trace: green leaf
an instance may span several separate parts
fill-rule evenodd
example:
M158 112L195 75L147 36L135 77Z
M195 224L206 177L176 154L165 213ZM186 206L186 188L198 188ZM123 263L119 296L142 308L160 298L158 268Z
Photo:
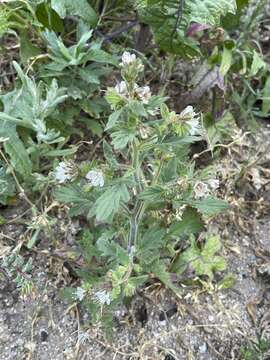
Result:
M206 239L205 245L202 250L199 249L194 239L192 239L190 247L182 253L179 256L176 260L173 265L172 270L180 274L186 270L188 266L193 268L197 276L207 275L211 280L213 277L213 273L216 271L224 271L226 268L226 263L224 258L220 256L215 255L221 248L220 240L218 236L213 235Z
M264 115L267 115L269 113L270 109L270 76L268 76L264 87L262 92L263 96L262 102L263 100L262 107L262 111Z
M145 117L147 116L147 113L142 103L138 101L134 100L129 102L128 107L135 115L139 115Z
M113 240L115 233L112 231L106 231L98 238L97 243L97 247L98 249L104 257L108 257L112 260L116 260L118 264L124 265L128 265L130 260L127 251L117 243Z
M142 275L140 276L134 277L130 277L125 285L124 290L124 295L128 297L130 297L134 295L137 288L145 283L148 279L148 275Z
M155 186L149 186L143 191L139 194L139 198L148 202L153 202L160 201L164 200L165 190L162 186L158 185L153 185Z
M91 26L96 26L98 19L97 13L95 11L92 7L87 1L88 0L52 0L51 5L52 9L56 11L61 18L65 18L68 15L75 15L80 17Z
M91 120L87 122L87 127L89 128L93 135L95 135L101 138L103 133L103 128L100 123L101 122L99 122L95 120L91 119Z
M9 139L4 142L4 148L7 154L9 155L11 164L15 171L19 173L24 179L24 180L28 180L32 173L32 164L28 154L23 143L19 137L16 131L16 127L13 125L7 123L3 123L0 128L0 136Z
M180 292L180 289L176 287L173 283L171 279L171 275L167 270L165 265L159 261L155 261L149 266L149 270L165 285L170 289L177 294L181 293Z
M72 155L76 153L78 149L78 147L74 146L71 147L67 149L64 149L48 150L42 153L44 157L51 157L68 156Z
M265 68L266 66L266 64L263 59L261 55L259 54L254 50L253 51L253 59L249 75L251 77L255 76L260 70Z
M204 224L202 220L200 215L197 210L192 208L188 207L184 212L182 216L182 220L178 222L174 223L170 226L169 233L171 236L175 236L180 237L184 235L187 235L199 233L204 230Z
M195 41L185 36L191 23L206 24L213 26L218 26L220 22L220 18L228 13L236 13L236 0L188 0L180 2L177 0L137 0L139 10L139 14L143 22L150 25L152 27L156 41L162 49L179 55L183 57L192 57L200 55L200 51Z
M191 238L191 245L183 252L178 256L174 262L172 267L172 271L181 274L185 271L189 264L193 264L194 261L198 259L200 255L200 251L194 239L195 238Z
M231 30L239 26L240 19L244 8L249 5L250 0L236 0L237 7L237 11L235 15L233 14L228 13L222 20L222 26L227 30Z
M33 43L29 40L29 36L27 33L23 32L21 32L20 35L20 55L22 63L27 63L29 59L36 56L41 54L41 50L36 46L32 44Z
M90 49L87 54L85 58L85 61L93 61L99 63L111 64L117 66L118 64L117 59L113 56L101 49Z
M204 258L211 258L217 252L221 249L221 243L218 235L213 235L208 238L202 251L201 254Z
M220 67L220 72L222 76L225 76L229 70L231 66L232 62L232 49L225 46L223 48L222 59Z
M120 117L123 112L123 110L121 109L116 111L115 111L109 116L107 124L105 128L105 132L106 131L114 127L117 123Z
M118 162L117 161L115 156L114 155L112 148L106 140L104 138L103 145L103 149L104 155L108 163L113 169L117 169L119 166Z
M111 187L104 192L95 202L93 211L99 221L111 222L116 212L118 212L120 208L121 202L125 202L129 201L130 196L129 195L128 190L125 184L118 184Z
M229 208L229 204L227 202L220 199L209 197L206 198L201 200L189 201L189 204L197 208L200 213L207 215L214 215L220 212Z
M6 168L0 163L0 203L7 206L9 198L13 197L15 195L16 189L15 182L12 176L6 172ZM0 218L0 225L4 225L1 223L2 221Z
M82 214L88 213L92 206L93 200L91 194L85 193L82 189L82 187L76 184L71 184L57 188L54 192L54 197L60 202L68 204L72 204L74 206L71 208L70 215L72 216L76 216Z
M123 149L130 143L134 140L135 136L135 134L131 131L128 129L123 128L116 131L111 134L112 140L112 144L116 150L120 150Z
M157 226L154 227L149 229L144 233L142 237L139 237L137 247L136 255L140 260L141 263L145 264L149 264L155 260L159 255L158 255L160 250L164 245L165 243L164 238L166 234L166 230L164 228L160 228Z
M36 16L39 22L45 27L51 30L58 32L62 32L63 30L63 25L62 21L57 13L49 6L44 2L43 2L36 7Z

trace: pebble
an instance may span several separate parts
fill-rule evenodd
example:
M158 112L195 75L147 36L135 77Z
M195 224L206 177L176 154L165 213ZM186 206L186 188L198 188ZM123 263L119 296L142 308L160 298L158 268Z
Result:
M208 344L204 343L200 346L199 347L199 351L201 354L205 354L207 350L207 345Z

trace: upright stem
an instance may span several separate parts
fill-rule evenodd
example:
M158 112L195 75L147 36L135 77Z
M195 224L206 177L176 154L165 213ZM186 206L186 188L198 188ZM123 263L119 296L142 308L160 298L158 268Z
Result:
M128 252L130 253L133 246L136 246L138 233L139 223L145 209L145 205L138 198L139 193L143 190L143 185L141 181L140 171L140 167L139 148L138 148L136 140L134 140L131 148L132 154L131 153L132 159L132 166L134 170L134 180L136 184L136 197L137 197L136 201L130 220L130 229L128 243Z

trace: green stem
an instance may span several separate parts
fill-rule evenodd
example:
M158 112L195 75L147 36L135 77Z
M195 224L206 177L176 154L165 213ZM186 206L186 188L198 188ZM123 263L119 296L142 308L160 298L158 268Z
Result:
M133 246L136 246L138 234L138 230L141 218L145 209L145 206L140 199L136 199L136 203L133 210L130 220L130 229L128 243L128 252L130 253ZM141 181L140 167L141 165L140 163L139 148L135 139L131 147L132 155L132 167L134 170L134 180L136 184L136 197L138 197L139 193L143 191L143 185Z

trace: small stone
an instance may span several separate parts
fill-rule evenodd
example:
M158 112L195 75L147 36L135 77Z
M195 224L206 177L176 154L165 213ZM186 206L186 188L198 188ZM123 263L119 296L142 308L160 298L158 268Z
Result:
M207 344L205 343L202 344L204 345L199 346L199 351L201 354L205 354L207 350Z
M48 341L47 340L48 336L48 332L44 329L43 328L40 332L40 338L42 342Z

